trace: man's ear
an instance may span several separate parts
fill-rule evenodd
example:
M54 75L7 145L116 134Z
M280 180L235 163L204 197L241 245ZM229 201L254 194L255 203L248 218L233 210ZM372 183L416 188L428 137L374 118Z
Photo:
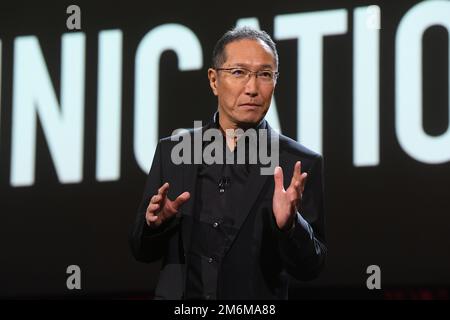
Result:
M218 95L217 88L218 75L216 70L212 68L209 68L208 71L208 77L210 84L210 86L215 96L217 96Z

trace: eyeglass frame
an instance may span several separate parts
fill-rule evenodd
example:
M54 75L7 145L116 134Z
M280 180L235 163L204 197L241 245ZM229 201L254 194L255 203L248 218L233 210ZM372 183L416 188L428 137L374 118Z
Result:
M214 70L219 71L224 71L229 72L232 70L237 70L235 69L248 71L248 75L246 77L248 82L251 77L251 75L255 74L255 79L258 79L258 73L264 72L268 72L272 73L272 78L270 82L275 83L277 80L279 76L279 72L277 71L267 70L253 71L243 67L235 67L231 68L213 68Z

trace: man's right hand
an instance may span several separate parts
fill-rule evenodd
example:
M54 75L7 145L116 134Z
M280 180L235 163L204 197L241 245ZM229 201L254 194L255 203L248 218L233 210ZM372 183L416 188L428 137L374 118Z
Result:
M159 188L158 193L151 198L149 205L146 212L146 221L148 226L153 227L158 227L167 220L168 220L176 214L181 206L190 198L190 192L184 192L180 195L173 201L167 197L167 192L169 188L169 183L166 182Z

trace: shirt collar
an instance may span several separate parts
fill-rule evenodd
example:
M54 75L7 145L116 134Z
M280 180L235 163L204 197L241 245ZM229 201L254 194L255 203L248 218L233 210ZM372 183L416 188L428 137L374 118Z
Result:
M213 127L217 128L218 129L220 128L219 119L219 111L216 111L213 116ZM267 129L266 122L264 118L253 128L257 130L262 129Z

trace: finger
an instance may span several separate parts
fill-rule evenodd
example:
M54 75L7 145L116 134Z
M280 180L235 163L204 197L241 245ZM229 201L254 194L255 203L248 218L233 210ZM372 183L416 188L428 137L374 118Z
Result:
M161 206L157 203L152 203L148 206L147 211L149 212L156 213L156 212L160 207Z
M159 196L161 195L156 195L152 196L152 197L150 201L150 204L154 204L159 202L161 197Z
M281 167L277 166L275 169L274 174L274 179L275 187L276 191L278 189L284 190L283 179L283 172Z
M147 211L146 214L146 221L148 226L149 224L149 226L153 224L158 220L158 216L156 215L152 212Z
M307 173L305 172L301 174L299 180L292 181L293 185L298 191L303 192L306 183L307 177Z
M299 161L297 161L294 166L294 169L291 181L290 186L294 186L294 185L296 181L300 181L301 173L301 162Z
M301 193L305 192L304 191L304 189L307 181L308 175L305 171L303 174L302 172L301 179L301 185L300 183Z
M163 184L158 190L158 195L160 195L164 198L166 195L169 188L169 183L167 182Z
M172 203L172 209L176 212L178 212L179 208L190 198L190 193L188 192L184 192L176 198Z
M170 183L166 182L158 189L158 193L155 198L155 203L160 203L160 204L164 202L167 196L167 193L169 189L169 184Z
M291 188L286 191L289 193L291 200L296 201L297 201L302 198L301 189L301 183L300 181L296 181L289 187Z
M150 204L159 204L163 198L162 197L160 194L156 194L158 195L154 195L151 199Z

